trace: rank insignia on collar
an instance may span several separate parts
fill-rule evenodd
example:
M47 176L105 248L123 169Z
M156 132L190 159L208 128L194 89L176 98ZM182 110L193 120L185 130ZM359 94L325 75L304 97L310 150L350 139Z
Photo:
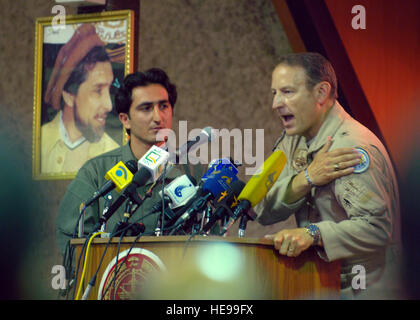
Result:
M361 154L361 161L358 165L354 166L354 170L353 173L361 173L365 172L368 168L370 164L370 158L368 152L362 148L358 147L354 148Z

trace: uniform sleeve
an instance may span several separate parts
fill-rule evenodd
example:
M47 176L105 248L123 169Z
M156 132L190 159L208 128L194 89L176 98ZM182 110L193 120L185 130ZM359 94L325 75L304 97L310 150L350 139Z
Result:
M97 184L98 184L93 177L92 173L86 166L81 168L73 181L69 185L59 207L58 215L56 224L57 226L57 242L61 253L64 254L68 242L73 235L78 230L76 225L80 214L80 207L81 203L87 201L90 196L98 189ZM98 218L98 202L96 201L85 210L84 223L85 232L90 232Z
M374 253L380 248L385 246L389 243L392 233L393 216L396 210L395 206L397 202L394 183L390 166L376 147L370 146L367 150L370 157L370 164L367 170L361 173L354 173L336 180L331 186L339 205L344 209L348 218L340 222L324 221L317 223L320 230L326 256L329 261L340 259L350 258L355 255L360 255Z
M286 204L283 200L288 186L291 182L295 175L288 175L284 178L280 177L278 179L271 189L260 203L256 205L254 209L258 216L257 221L263 225L268 225L283 221L287 219L299 209L305 202L305 197L291 204Z

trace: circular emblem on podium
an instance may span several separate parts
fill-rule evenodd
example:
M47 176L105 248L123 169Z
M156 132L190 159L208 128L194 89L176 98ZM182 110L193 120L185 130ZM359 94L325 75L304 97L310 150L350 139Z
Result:
M166 271L166 268L160 258L150 251L142 248L133 248L128 256L128 249L120 253L118 257L117 275L115 277L116 257L114 257L107 267L102 277L98 293L98 300L126 300L135 299L137 294L145 280L154 273L159 272Z

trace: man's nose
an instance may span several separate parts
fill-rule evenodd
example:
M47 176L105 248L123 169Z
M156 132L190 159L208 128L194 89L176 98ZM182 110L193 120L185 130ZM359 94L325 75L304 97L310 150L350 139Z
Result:
M284 107L284 99L283 95L279 94L276 94L273 99L272 108L274 110L279 108Z
M102 104L106 112L111 112L112 110L112 103L111 96L109 91L106 91L103 96L103 100Z
M156 123L160 123L162 119L162 116L159 104L155 104L153 109L153 113L152 118L153 116L153 121L158 122Z

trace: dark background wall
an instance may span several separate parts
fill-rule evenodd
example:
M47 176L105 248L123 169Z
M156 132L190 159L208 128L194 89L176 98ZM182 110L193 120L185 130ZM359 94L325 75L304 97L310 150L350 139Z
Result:
M281 131L278 122L272 119L270 90L271 72L279 55L292 51L271 1L229 0L225 1L203 0L142 0L140 6L140 27L138 48L139 52L138 65L141 70L156 66L166 70L179 89L179 99L176 106L174 122L175 130L179 120L188 120L188 129L210 126L216 128L265 129L265 155L267 156L275 140ZM0 67L2 78L0 82L0 105L2 117L1 135L6 137L0 151L7 153L13 152L22 160L18 168L32 189L30 193L18 197L18 201L26 201L30 197L36 200L28 217L22 214L22 223L29 223L37 232L37 239L28 244L28 249L23 257L22 279L28 280L27 287L40 288L30 292L31 297L56 298L56 292L51 289L51 267L62 262L55 243L55 222L58 206L70 180L32 181L32 136L33 114L35 23L37 17L50 16L54 0L2 0L0 14ZM261 227L255 223L248 226L247 236L256 237L278 230L280 226ZM2 224L7 224L14 212L3 212ZM76 8L66 7L68 14L76 13ZM22 234L10 234L10 239L25 236Z
M419 90L418 74L419 66L418 54L420 47L420 22L419 18L420 8L420 2L415 0L400 1L396 0L383 1L379 0L363 0L357 1L347 0L339 1L325 0L327 6L364 93L395 163L396 168L401 174L405 171L418 136L418 130ZM363 5L366 12L366 30L354 30L351 26L351 16L347 15L355 4Z

